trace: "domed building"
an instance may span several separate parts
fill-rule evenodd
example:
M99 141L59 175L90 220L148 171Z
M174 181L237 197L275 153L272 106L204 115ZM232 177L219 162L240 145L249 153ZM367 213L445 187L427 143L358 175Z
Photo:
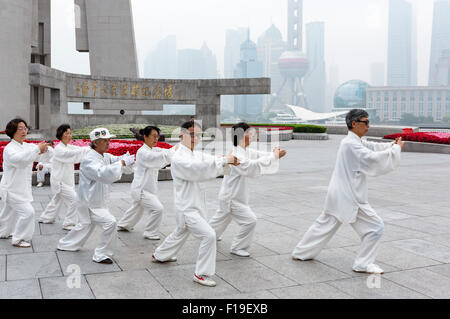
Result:
M360 80L351 80L344 83L338 87L335 93L334 98L334 108L339 109L346 108L344 109L362 108L366 108L366 89L371 86L367 83Z
M305 54L299 51L285 51L280 57L278 63L281 74L286 78L301 78L305 76L307 72L309 67L309 63L307 58Z

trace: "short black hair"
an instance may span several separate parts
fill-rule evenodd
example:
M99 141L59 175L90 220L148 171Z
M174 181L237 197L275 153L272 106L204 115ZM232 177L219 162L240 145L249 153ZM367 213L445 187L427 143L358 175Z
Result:
M20 123L24 123L27 128L28 128L27 122L24 120L20 118L16 118L12 120L8 122L8 123L5 130L6 135L12 139L13 139L15 134L17 131L18 126Z
M185 130L189 130L189 128L196 126L201 129L201 124L196 121L186 121L188 122L184 122L181 126L181 131Z
M242 139L245 133L251 126L245 122L242 122L232 125L233 143L234 146L238 146L238 142Z
M148 126L143 129L140 129L139 132L140 135L146 136L148 137L154 129L160 136L160 129L158 127L154 126Z
M63 124L59 126L56 131L56 137L58 140L62 140L62 137L65 132L69 129L71 129L70 125L68 124Z
M350 130L354 129L352 125L353 121L358 121L362 118L367 117L368 119L369 115L365 110L361 109L351 109L347 114L345 120L346 118L346 123L349 130Z

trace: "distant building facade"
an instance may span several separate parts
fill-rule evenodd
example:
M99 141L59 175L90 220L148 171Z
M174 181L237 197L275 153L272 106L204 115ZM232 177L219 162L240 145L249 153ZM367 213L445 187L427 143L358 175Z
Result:
M179 79L217 79L217 63L215 55L212 52L207 46L205 42L200 49L183 49L178 51L178 70L177 74Z
M442 62L441 59L446 58L447 53L445 53L446 50L450 50L450 0L437 0L434 5L434 10L432 32L431 50L430 54L429 85L432 86L449 85L445 81L446 77L442 75L442 65L446 61ZM447 80L448 82L448 75Z
M154 78L158 79L166 78L173 79L177 78L178 73L177 72L178 67L177 58L177 50L176 35L170 35L165 38L159 41L156 46L147 56L145 60L144 69L144 78Z

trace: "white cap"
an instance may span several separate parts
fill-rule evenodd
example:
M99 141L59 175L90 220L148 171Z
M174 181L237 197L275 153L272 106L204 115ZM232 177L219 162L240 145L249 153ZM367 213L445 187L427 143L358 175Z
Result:
M116 137L115 135L111 135L107 128L96 128L89 134L91 142L92 141L99 139L107 139L111 138Z

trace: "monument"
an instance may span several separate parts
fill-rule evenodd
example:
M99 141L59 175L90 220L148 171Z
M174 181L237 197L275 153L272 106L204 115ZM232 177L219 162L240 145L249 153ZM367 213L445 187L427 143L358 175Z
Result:
M163 105L195 105L195 118L201 120L205 129L220 126L220 95L270 94L270 78L184 80L170 79L143 79L138 77L138 71L130 0L111 0L106 7L103 0L75 0L76 47L79 52L89 52L91 75L72 74L51 68L50 12L51 8L50 0L0 0L0 28L9 32L0 32L0 42L9 44L1 47L0 60L5 62L0 77L0 110L2 114L0 121L0 127L4 127L11 118L19 116L27 120L32 128L37 130L46 137L53 137L55 129L60 123L69 123L73 128L114 123L147 123L179 125L181 122L189 120L190 115L145 115L146 111L154 111L163 110ZM84 109L92 109L92 115L68 114L68 103L81 103Z

